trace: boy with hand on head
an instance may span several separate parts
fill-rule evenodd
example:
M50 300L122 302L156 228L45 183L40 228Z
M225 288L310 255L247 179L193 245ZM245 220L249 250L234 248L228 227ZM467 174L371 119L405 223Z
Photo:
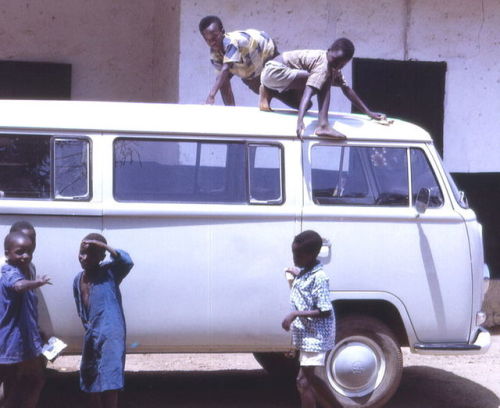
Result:
M125 347L126 329L119 285L132 268L133 263L130 257L125 251L111 248L104 237L99 234L93 233L86 236L81 243L79 253L79 261L83 269L75 278L73 288L77 310L85 330L84 341L80 371L80 386L83 392L90 393L89 407L116 408L118 401L118 393L124 386ZM106 250L111 254L111 262L100 263L105 259Z
M265 64L261 74L261 80L259 108L264 111L271 111L270 103L275 91L279 94L293 90L302 92L302 97L299 108L296 133L300 139L304 130L303 117L312 104L311 99L316 94L318 101L318 115L319 125L315 132L319 136L327 136L342 139L346 136L331 127L328 121L328 113L330 102L330 86L340 87L345 96L359 109L373 119L380 120L384 119L385 115L370 111L356 93L348 85L341 70L352 58L354 53L354 44L346 38L340 38L333 43L328 50L299 50L284 52Z
M0 281L0 379L6 386L6 407L12 407L35 408L44 383L44 374L45 362L42 355L42 341L38 325L37 297L34 290L42 286L50 283L50 278L45 275L35 279L32 275L31 262L35 244L31 238L21 232L11 232L6 237L4 243L6 262L1 269L2 277Z
M299 351L300 370L297 379L297 387L300 395L302 408L315 408L318 402L323 407L334 407L338 405L325 383L315 375L314 370L315 366L324 366L327 352L333 348L334 342L334 314L329 292L329 280L317 258L322 246L322 238L314 231L309 230L301 233L295 237L292 246L293 259L296 267L286 269L287 274L291 274L294 278L292 283L290 295L292 310L285 318L282 323L282 327L287 331L292 330L292 336L293 344Z

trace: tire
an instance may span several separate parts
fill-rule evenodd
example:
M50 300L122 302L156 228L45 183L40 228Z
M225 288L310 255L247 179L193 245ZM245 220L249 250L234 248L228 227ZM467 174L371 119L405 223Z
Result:
M392 331L383 323L375 318L358 315L349 315L339 319L337 326L337 340L334 348L327 356L325 366L320 368L318 374L327 383L336 399L343 408L376 408L384 406L394 394L398 387L401 379L403 367L401 350Z
M297 356L293 356L288 353L270 352L259 352L253 354L256 360L267 373L273 376L288 379L296 379L299 369L299 364Z

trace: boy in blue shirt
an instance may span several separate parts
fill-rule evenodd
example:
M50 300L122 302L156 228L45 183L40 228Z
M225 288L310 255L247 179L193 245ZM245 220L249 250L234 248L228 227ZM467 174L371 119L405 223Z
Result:
M332 394L326 385L314 373L314 366L324 366L327 352L333 348L334 342L334 316L333 309L329 294L329 280L317 258L322 246L322 238L314 231L309 230L303 232L295 237L292 246L293 258L296 268L289 268L285 271L294 276L290 294L292 310L285 318L282 323L282 327L287 331L292 330L292 336L293 344L299 351L300 370L297 379L297 387L300 395L302 408L315 408L319 402L324 408L338 406Z
M124 379L126 327L119 286L121 282L133 267L133 263L129 255L124 251L114 249L107 245L107 241L102 235L94 233L86 236L80 246L79 261L83 269L75 278L73 288L77 310L85 330L84 343L80 371L80 386L83 392L90 393L90 407L96 407L113 408L117 407L118 397L118 391L124 388ZM112 262L100 263L105 259L106 250L111 254Z
M37 298L34 289L50 283L50 278L45 275L35 279L32 275L31 262L35 244L29 236L19 232L11 232L6 237L4 243L6 262L1 269L0 292L0 380L9 385L5 403L7 407L18 407L35 408L44 382L44 361L41 355L42 347L42 341L38 325Z

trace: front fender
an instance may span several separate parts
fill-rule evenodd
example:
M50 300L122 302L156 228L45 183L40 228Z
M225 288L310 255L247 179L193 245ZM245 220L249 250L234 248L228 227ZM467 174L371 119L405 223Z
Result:
M404 328L408 340L408 344L413 352L413 345L418 342L416 333L407 310L401 300L396 296L388 292L370 291L365 291L361 292L357 291L331 291L331 298L332 302L347 301L355 302L358 304L362 304L365 302L371 302L375 301L380 302L384 302L394 307L398 313Z

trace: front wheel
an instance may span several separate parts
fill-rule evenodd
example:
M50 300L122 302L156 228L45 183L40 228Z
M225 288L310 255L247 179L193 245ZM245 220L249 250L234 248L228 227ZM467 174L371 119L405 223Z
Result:
M325 366L319 374L327 383L338 402L345 408L375 408L383 406L394 394L400 383L403 368L401 351L393 333L385 324L375 318L358 315L352 315L339 319L337 327L337 341L335 347L327 356Z

